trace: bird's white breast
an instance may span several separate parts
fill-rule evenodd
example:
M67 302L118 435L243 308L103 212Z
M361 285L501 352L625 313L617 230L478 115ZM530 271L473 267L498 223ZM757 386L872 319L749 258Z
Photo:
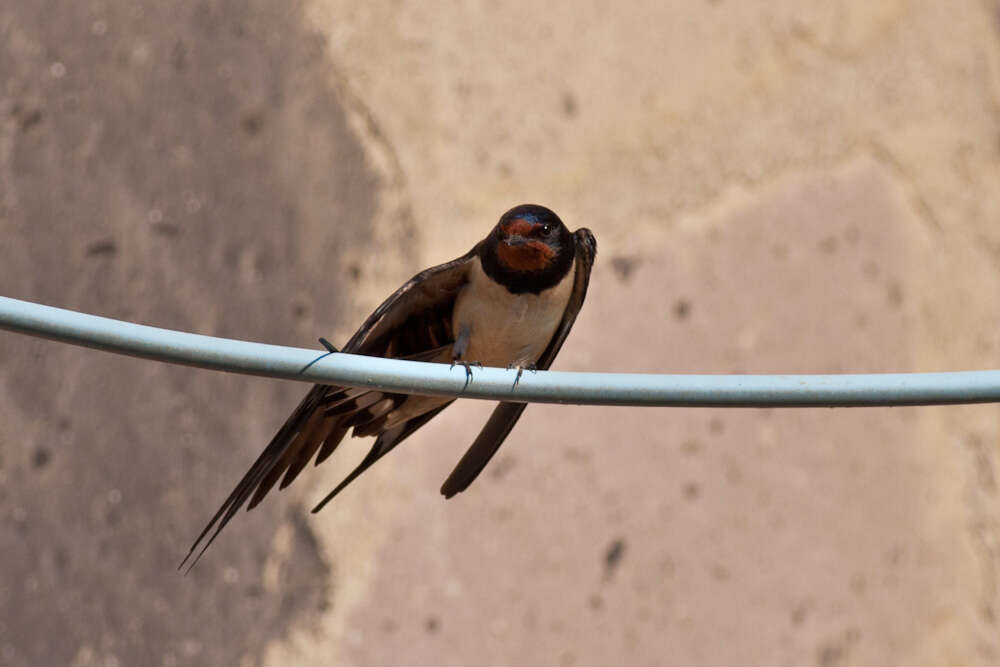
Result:
M463 327L468 327L470 334L469 346L464 357L465 361L482 363L487 366L529 365L536 362L550 341L563 316L573 289L575 265L568 275L555 286L538 294L523 293L513 294L487 276L477 257L470 270L470 280L458 296L453 315L454 332L457 337Z

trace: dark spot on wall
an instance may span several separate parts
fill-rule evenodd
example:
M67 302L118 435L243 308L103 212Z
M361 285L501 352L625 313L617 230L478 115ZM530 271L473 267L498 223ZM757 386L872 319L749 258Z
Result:
M817 654L817 665L820 667L833 667L841 662L844 657L844 648L838 644L829 644L820 648Z
M892 307L897 308L901 307L905 298L903 286L897 280L893 280L888 283L886 290L887 298L888 302Z
M117 252L117 245L114 240L108 239L103 239L91 242L87 245L85 253L87 257L114 256Z
M153 223L152 228L157 235L168 238L175 238L179 236L180 232L180 227L173 223L160 221L162 222Z
M262 112L252 112L244 115L241 120L241 127L246 133L252 136L258 134L262 128L264 121L264 116Z
M68 550L64 547L60 546L54 549L53 554L53 561L57 570L63 571L66 570L70 563L70 558Z
M611 265L620 280L624 282L628 281L639 264L639 259L635 257L616 256L611 259Z
M489 469L491 476L495 479L502 479L515 465L515 458L511 455L507 454L498 459Z
M269 246L262 246L255 249L252 259L253 270L261 277L267 276L275 270L277 263L273 252Z
M575 96L571 91L567 91L563 94L562 101L562 109L565 116L569 118L575 118L578 113L578 104Z
M691 302L687 299L681 298L676 301L673 308L673 312L676 319L682 321L688 318L690 314L692 306Z
M48 449L44 447L37 447L34 452L32 459L32 463L35 468L43 468L51 461L51 455Z
M122 517L120 509L114 506L106 508L105 517L105 522L110 526L115 526L120 522Z
M429 616L425 622L425 631L429 634L435 634L439 632L441 625L440 619L435 616Z
M727 581L730 577L730 572L724 565L718 563L711 565L710 572L712 578L718 581Z
M796 627L803 625L807 617L807 607L804 605L798 605L791 610L790 617L791 624Z
M695 439L688 439L681 444L681 452L687 456L694 456L698 454L702 447L701 442Z
M14 115L18 122L18 126L22 132L26 132L41 122L43 118L43 113L41 109L35 108L22 110L19 106L14 106Z
M626 543L624 537L620 537L613 540L606 549L604 557L604 569L606 578L610 578L620 564L625 553L626 547Z
M570 447L566 447L563 451L564 458L568 461L576 463L583 463L591 461L591 452L582 448Z
M171 51L170 58L170 63L174 70L180 72L184 71L187 66L188 49L182 40L178 40L174 45Z
M509 505L505 505L496 509L491 513L491 517L495 520L501 522L507 521L513 518L515 514L514 510Z
M896 545L889 552L887 559L889 565L894 568L898 567L903 561L905 554L905 550L902 546Z

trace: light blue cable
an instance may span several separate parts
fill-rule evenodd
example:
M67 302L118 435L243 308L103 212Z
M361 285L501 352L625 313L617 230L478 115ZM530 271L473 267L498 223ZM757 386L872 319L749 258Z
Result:
M463 367L368 357L211 337L146 326L13 299L0 296L0 328L122 354L216 370L328 384L372 387L401 392L525 402L636 406L807 407L919 405L1000 402L1000 370L929 373L813 375L689 375L562 372L525 372L515 387L513 370L473 367L470 382Z

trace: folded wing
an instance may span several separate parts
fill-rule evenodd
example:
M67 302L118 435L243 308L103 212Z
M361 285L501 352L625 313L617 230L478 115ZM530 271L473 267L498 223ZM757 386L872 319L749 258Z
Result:
M315 385L284 424L196 539L181 565L190 562L190 570L244 503L248 510L256 506L281 478L280 489L290 484L314 456L317 465L329 457L349 430L356 436L378 435L372 449L362 462L314 511L320 508L361 473L450 403L436 403L402 423L386 425L387 414L404 407L408 400L426 398L362 388ZM420 272L384 301L362 325L345 346L343 352L383 357L428 360L446 354L453 344L452 313L457 295L468 279L468 271L476 252L475 248L461 258Z

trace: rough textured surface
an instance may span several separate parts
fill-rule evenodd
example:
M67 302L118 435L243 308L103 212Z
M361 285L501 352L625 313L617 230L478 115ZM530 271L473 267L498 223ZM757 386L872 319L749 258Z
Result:
M107 2L88 10L25 2L0 10L0 273L4 293L179 328L305 345L318 334L341 337L409 271L465 252L509 205L529 200L550 205L571 225L592 227L601 246L591 296L556 368L717 372L928 370L1000 367L1000 7L996 1L699 2L448 3L314 0L287 9L216 1L141 12ZM7 524L0 608L24 610L0 617L0 661L140 662L389 665L393 664L990 665L1000 660L998 615L1000 410L993 406L867 410L725 411L532 407L481 481L447 504L435 491L490 409L485 403L451 408L317 517L305 517L297 498L315 499L350 467L353 447L231 527L192 578L174 578L173 561L302 392L296 385L215 376L0 336L0 509ZM37 630L42 619L60 630L55 640Z
M403 166L427 263L463 251L481 232L462 221L487 219L513 201L536 200L556 208L569 224L592 226L601 244L593 293L557 367L596 370L781 371L941 370L1000 366L1000 7L994 2L794 2L479 3L462 5L314 0L314 22L329 35L329 53L376 118ZM995 483L1000 411L986 406L942 409L774 412L638 411L531 408L485 482L447 505L429 495L476 427L454 409L385 466L383 486L356 489L344 502L400 504L371 547L379 560L357 576L359 592L322 621L330 639L277 649L274 658L340 652L349 665L391 664L401 653L440 663L525 664L996 664L997 497ZM623 539L614 574L604 575L602 560Z
M359 280L352 255L368 253L377 183L330 87L320 37L304 23L296 6L216 1L137 5L128 1L96 4L7 3L0 11L0 278L5 295L183 330L305 346L350 318L350 285ZM142 362L5 334L0 339L0 550L4 574L0 599L0 664L146 665L255 663L267 643L286 634L292 624L309 624L337 591L335 577L306 524L305 511L288 497L263 509L257 526L241 525L186 579L174 571L191 540L301 392L302 387Z

